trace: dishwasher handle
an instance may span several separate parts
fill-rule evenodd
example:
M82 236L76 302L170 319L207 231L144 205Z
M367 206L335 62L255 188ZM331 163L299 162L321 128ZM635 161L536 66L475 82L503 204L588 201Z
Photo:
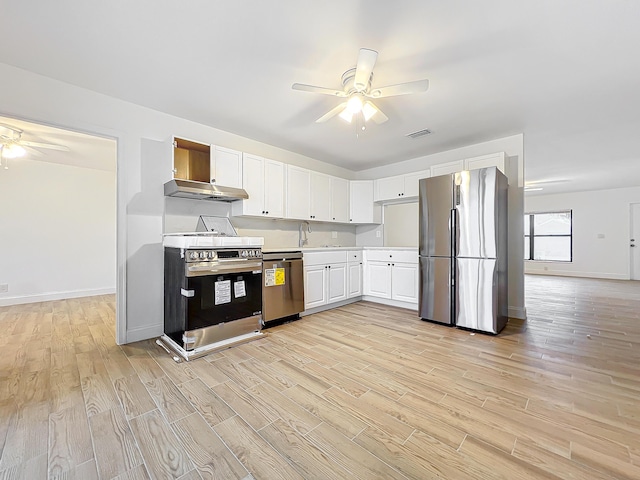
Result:
M301 252L275 252L271 253L263 253L262 257L263 261L280 261L284 262L295 261L302 261L303 256Z

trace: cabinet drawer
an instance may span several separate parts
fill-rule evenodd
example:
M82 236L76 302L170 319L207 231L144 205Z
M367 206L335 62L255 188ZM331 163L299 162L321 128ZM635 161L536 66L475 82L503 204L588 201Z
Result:
M381 261L407 263L411 263L418 264L418 256L417 251L397 250L366 250L366 259L369 261Z
M350 250L352 251L347 251L347 261L350 263L358 263L362 261L362 251L360 250Z
M304 266L325 265L337 263L347 263L347 251L329 251L327 252L317 252L303 253Z

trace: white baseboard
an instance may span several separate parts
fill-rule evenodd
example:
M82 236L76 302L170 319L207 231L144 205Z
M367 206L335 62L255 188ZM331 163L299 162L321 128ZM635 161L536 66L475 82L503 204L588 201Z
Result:
M508 309L508 317L511 318L526 320L527 316L525 307L515 307L509 306Z
M151 325L145 326L130 330L126 332L126 344L162 336L164 333L164 325Z
M362 300L377 303L383 304L396 307L403 308L416 311L418 310L418 304L411 303L394 300L373 296L366 295L362 297Z
M549 270L545 271L541 270L529 270L524 272L527 274L538 275L561 276L572 277L605 279L620 280L630 280L629 276L625 274L620 274L596 272L566 271L568 270L555 270L553 271Z
M300 316L304 316L313 314L345 305L359 301L363 298L361 297L354 297L349 299L317 307L306 310L300 313Z
M100 295L115 294L115 288L102 288L104 289L81 290L61 292L55 292L27 295L22 295L0 298L0 306L6 306L51 301L85 297Z

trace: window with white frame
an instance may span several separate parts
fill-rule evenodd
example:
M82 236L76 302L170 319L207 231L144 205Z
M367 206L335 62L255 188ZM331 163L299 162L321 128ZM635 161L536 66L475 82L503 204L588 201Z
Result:
M524 217L524 256L525 260L571 262L572 258L572 210L566 211L531 213L526 213Z

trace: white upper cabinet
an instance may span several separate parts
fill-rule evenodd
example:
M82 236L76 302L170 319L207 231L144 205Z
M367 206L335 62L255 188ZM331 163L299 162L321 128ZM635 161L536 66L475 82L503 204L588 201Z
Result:
M268 159L255 155L243 153L243 181L242 186L247 192L250 198L232 203L232 215L258 216L274 218L282 218L284 214L284 184L285 176L283 163Z
M458 172L465 170L464 160L456 160L458 161L448 162L443 164L435 165L431 167L431 176L433 177L450 174Z
M374 183L375 192L374 201L380 201L400 198L404 193L404 175L388 177L375 180Z
M348 180L337 177L330 177L331 191L331 221L345 223L349 222L350 206L350 193L349 195L350 184Z
M413 173L404 175L404 196L409 197L418 197L419 193L419 180L423 178L427 178L431 176L430 170L425 170Z
M467 159L464 160L466 169L471 170L494 166L498 168L503 174L507 175L506 170L506 152L498 152L498 153L486 155L481 156Z
M284 217L285 211L285 167L283 163L265 158L264 169L265 195L265 207L266 215L270 217Z
M295 219L306 220L310 219L310 199L311 171L297 166L286 165L286 218Z
M219 146L211 146L210 169L210 182L217 185L238 188L242 188L243 179L242 174L242 152Z
M296 166L286 165L286 218L327 222L349 222L349 181L344 179L309 170Z
M331 212L332 207L331 194L331 176L312 171L310 173L310 212L309 219L317 221L332 221Z
M364 180L362 181L349 181L350 199L350 211L349 222L355 224L368 224L381 222L381 206L374 203L374 180Z
M419 179L429 177L432 173L430 169L408 174L378 179L374 181L374 200L377 202L391 202L412 201L418 198L418 185Z

